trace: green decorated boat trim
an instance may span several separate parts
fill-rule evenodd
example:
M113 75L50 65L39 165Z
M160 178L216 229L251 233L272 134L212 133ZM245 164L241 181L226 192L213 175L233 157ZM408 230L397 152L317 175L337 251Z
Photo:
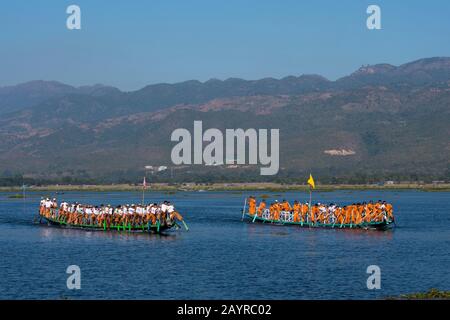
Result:
M264 223L276 224L281 225L295 225L303 227L320 228L342 228L351 229L372 228L383 227L388 226L394 222L390 220L388 221L375 222L356 224L323 223L317 222L318 223L304 222L298 222L284 221L268 219L263 218L256 215L250 215L249 213L245 213L245 216L249 218L254 222L256 221Z
M105 221L102 225L95 224L97 225L83 224L70 224L65 221L61 221L57 219L45 217L41 217L44 219L54 224L68 227L77 228L110 231L108 230L127 231L145 231L150 229L155 230L159 232L162 227L159 222L150 225L146 224L137 226L133 226L130 224L126 225L122 224L110 224L110 227L108 228ZM165 228L169 228L172 226L165 226Z

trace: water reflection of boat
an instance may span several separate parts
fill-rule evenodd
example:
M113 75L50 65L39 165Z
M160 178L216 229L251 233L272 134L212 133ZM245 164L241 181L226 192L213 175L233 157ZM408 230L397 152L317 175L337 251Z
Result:
M280 217L280 219L276 220L271 219L256 215L250 215L249 213L245 213L243 217L252 223L259 223L275 225L279 225L294 226L306 228L316 228L339 229L354 229L377 230L387 230L394 227L395 223L391 220L387 220L383 219L383 221L364 222L359 224L341 224L337 223L303 222L294 222L290 219L288 215Z

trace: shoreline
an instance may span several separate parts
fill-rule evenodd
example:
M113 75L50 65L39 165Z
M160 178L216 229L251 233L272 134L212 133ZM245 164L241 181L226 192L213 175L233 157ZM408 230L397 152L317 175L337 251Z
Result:
M177 192L182 191L258 191L275 192L298 191L309 191L309 186L307 185L272 183L214 183L208 184L182 183L178 184L160 183L147 184L146 192L159 191ZM385 185L366 184L362 185L343 184L337 185L317 185L314 192L328 192L340 190L353 190L357 191L370 190L393 190L397 191L406 190L415 190L429 192L450 191L450 183L440 184L432 184L400 183L399 184ZM99 192L111 192L142 191L142 185L119 184L109 185L102 185L55 185L33 186L27 186L25 191L48 191L55 192L76 191ZM14 186L12 187L0 187L0 192L22 192L22 186Z

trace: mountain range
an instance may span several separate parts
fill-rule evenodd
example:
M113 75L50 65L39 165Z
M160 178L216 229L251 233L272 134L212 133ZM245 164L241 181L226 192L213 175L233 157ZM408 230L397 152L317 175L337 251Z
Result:
M267 78L256 80L231 79L223 80L213 79L203 82L193 80L172 84L153 84L136 91L125 92L113 87L101 85L76 87L53 81L34 81L0 88L0 177L21 176L55 182L71 182L79 180L106 182L128 181L142 174L145 165L171 165L170 152L175 143L170 141L171 132L177 128L192 129L194 120L202 120L204 128L280 128L280 173L274 177L260 177L258 168L251 166L241 166L237 168L204 166L174 167L170 175L164 172L153 179L179 179L184 181L273 180L289 181L312 171L324 181L359 181L363 182L385 180L450 179L450 57L425 58L398 66L387 64L365 65L349 75L332 82L319 75L289 76L281 79Z

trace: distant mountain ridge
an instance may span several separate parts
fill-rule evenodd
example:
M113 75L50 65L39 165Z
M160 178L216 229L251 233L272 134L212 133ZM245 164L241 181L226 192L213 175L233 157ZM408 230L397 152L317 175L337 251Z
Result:
M389 64L382 64L363 66L351 75L341 78L336 81L336 85L340 88L357 88L366 85L379 85L399 87L407 85L412 86L434 85L438 84L445 85L449 81L450 67L450 58L443 57L430 58L422 59L408 63L403 64L397 67Z
M61 97L72 94L76 94L98 96L111 93L112 92L121 92L116 88L110 87L98 84L91 86L87 86L75 87L55 81L32 80L28 82L19 84L14 86L10 86L0 87L0 114L16 111L37 105L49 99Z
M313 169L322 179L333 177L387 177L406 175L410 177L450 178L450 58L427 58L397 66L381 64L363 66L348 76L332 81L317 75L290 76L280 79L245 80L233 78L225 80L189 81L173 84L155 84L130 92L123 92L116 88L101 85L74 87L56 82L34 81L19 85L0 88L0 177L10 172L18 172L31 176L55 179L79 177L116 181L140 172L145 164L170 164L170 133L177 128L191 128L194 120L203 120L205 127L224 128L280 128L280 177L294 177ZM228 171L223 168L200 168L204 171L194 168L184 172L186 179L208 178L227 179L261 179L251 168Z
M172 84L154 84L135 91L123 92L116 88L102 85L75 87L54 81L32 81L14 86L0 87L0 114L16 111L40 104L49 99L59 98L70 95L83 95L101 98L111 94L119 103L124 104L142 111L156 110L177 104L184 104L201 103L217 98L259 95L295 95L326 90L345 90L356 89L366 86L391 86L398 87L402 86L445 85L450 77L450 58L441 57L422 59L401 65L397 67L389 64L380 64L363 66L352 74L341 78L335 81L331 81L319 75L288 76L281 79L267 78L256 80L245 80L237 78L231 78L224 80L213 79L203 82L193 80Z

